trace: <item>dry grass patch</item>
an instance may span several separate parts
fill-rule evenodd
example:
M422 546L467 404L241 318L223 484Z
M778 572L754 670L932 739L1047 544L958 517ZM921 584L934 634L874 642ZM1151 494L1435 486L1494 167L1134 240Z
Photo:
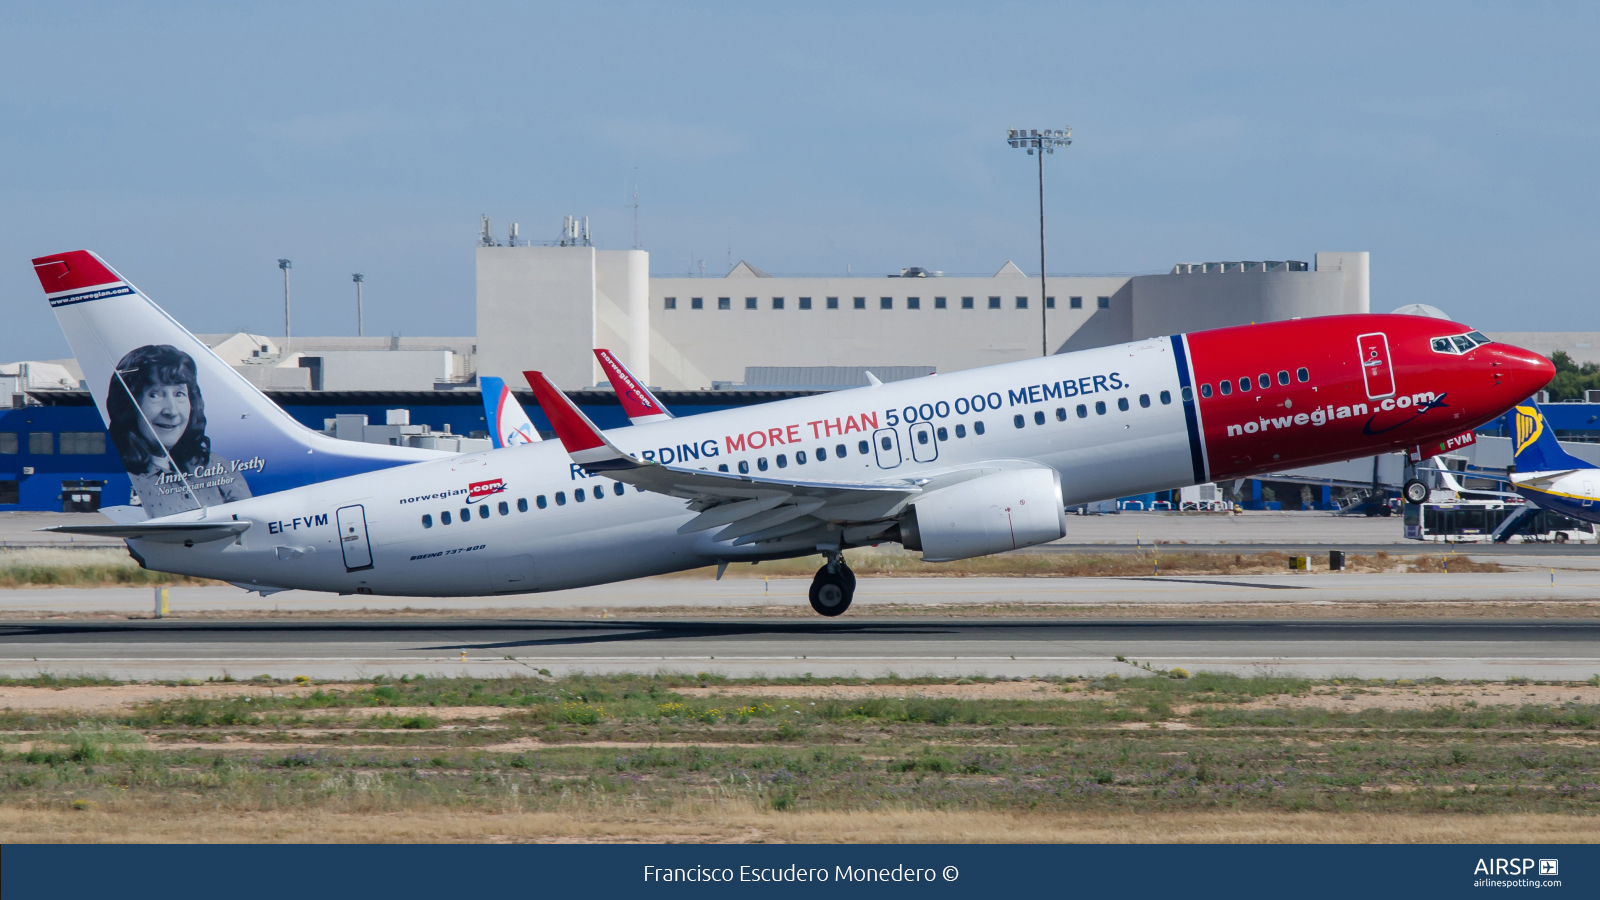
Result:
M590 812L579 810L537 813L474 813L443 809L425 813L381 814L264 811L245 816L211 813L173 815L111 805L78 811L47 811L0 808L0 841L11 843L78 842L107 843L360 843L504 842L869 843L1593 843L1600 834L1600 821L1593 816L1546 814L1491 816L1472 815L1350 814L1209 811L1203 814L1068 813L1052 814L955 811L771 812L735 803L690 805L664 813Z

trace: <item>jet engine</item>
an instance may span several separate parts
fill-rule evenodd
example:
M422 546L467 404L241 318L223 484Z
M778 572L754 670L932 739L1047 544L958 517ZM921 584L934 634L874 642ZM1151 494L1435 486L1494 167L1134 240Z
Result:
M914 502L897 521L900 542L906 549L923 551L925 561L949 561L991 554L1057 540L1064 536L1066 522L1059 474L1052 468L1031 468L994 473L942 489Z

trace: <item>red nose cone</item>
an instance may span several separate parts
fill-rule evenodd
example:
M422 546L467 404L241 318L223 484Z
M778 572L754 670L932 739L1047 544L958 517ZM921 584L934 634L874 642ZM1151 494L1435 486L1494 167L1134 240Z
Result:
M1515 387L1518 398L1530 396L1545 387L1555 377L1556 369L1551 360L1531 351L1509 345L1499 345L1501 359L1506 370L1506 382Z

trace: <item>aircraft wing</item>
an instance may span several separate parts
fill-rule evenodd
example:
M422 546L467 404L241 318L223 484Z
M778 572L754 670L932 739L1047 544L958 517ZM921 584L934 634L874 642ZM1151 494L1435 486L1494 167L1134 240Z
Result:
M762 477L686 468L640 459L617 447L539 371L524 373L570 457L586 470L649 491L686 499L688 508L701 514L680 528L679 533L692 533L727 525L715 538L734 541L739 545L794 535L829 523L840 526L847 541L856 541L887 529L910 500L924 490L921 484L909 482L882 483L813 481Z
M230 520L213 522L148 522L135 524L83 525L66 525L37 529L43 532L62 533L128 539L141 539L167 543L182 543L188 541L203 543L233 538L250 528L251 522Z

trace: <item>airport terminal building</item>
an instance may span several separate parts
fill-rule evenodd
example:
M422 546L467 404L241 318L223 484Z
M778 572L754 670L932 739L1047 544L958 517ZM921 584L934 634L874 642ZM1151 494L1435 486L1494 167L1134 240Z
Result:
M743 261L722 278L650 277L647 253L572 247L479 247L476 252L477 372L504 376L539 367L564 387L604 382L590 349L611 348L647 384L667 390L702 390L722 387L801 386L773 381L771 370L887 368L947 372L1036 357L1041 353L1041 328L1046 327L1050 353L1069 352L1177 332L1272 320L1370 311L1367 252L1317 253L1311 261L1244 261L1180 264L1165 274L1051 277L1048 297L1040 298L1040 282L1008 261L989 276L944 276L913 267L894 277L772 276Z

